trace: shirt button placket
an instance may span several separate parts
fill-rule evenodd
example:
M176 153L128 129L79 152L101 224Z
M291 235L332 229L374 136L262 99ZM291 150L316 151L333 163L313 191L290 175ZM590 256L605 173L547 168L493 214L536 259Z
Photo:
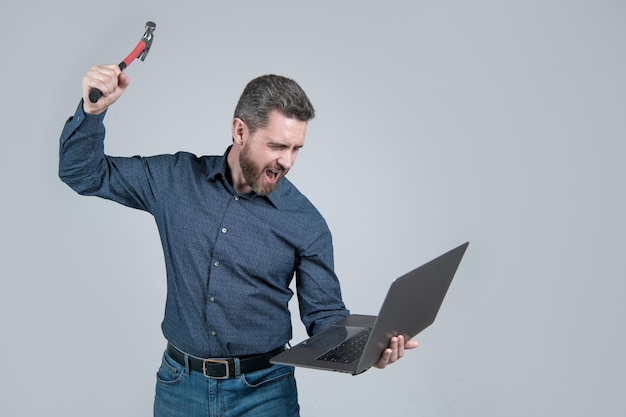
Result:
M222 234L226 234L228 231L229 230L225 227L222 227L220 231L221 231ZM213 263L214 267L218 267L220 266L220 262L218 261L214 261Z

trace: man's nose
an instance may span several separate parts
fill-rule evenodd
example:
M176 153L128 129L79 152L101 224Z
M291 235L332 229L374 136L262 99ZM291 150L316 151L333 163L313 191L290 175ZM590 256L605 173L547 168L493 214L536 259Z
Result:
M291 168L295 162L295 161L297 154L295 151L291 150L284 150L286 151L282 152L280 156L279 155L278 163L283 169L287 170Z

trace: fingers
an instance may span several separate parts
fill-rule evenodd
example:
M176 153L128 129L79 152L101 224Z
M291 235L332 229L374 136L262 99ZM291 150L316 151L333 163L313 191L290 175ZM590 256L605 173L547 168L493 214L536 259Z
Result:
M404 336L400 335L391 339L389 348L391 349L391 354L389 358L389 364L394 363L404 355Z
M405 342L405 337L401 335L390 338L389 347L384 350L378 362L373 366L380 369L386 368L384 367L395 362L403 357L406 349L412 349L418 347L418 341L411 339Z
M404 355L405 345L404 336L400 335L397 338L397 354L395 360L400 359Z
M390 362L389 363L392 353L393 353L391 348L386 348L383 352L378 362L373 365L376 368L380 369L384 369Z
M404 346L405 350L408 349L414 349L418 347L419 347L419 345L418 341L413 339L409 339L409 340L405 342Z
M98 114L102 113L122 95L129 84L130 80L120 69L118 65L114 64L93 67L87 72L83 78L82 85L82 90L84 102L84 109L86 113ZM94 88L100 90L102 96L96 104L89 101L89 92Z
M105 97L109 96L118 87L118 78L121 71L117 65L112 64L110 65L105 65L93 67L86 73L83 79L83 95L86 96L93 87L100 90Z
M390 339L389 347L384 350L378 362L374 365L376 368L383 369L388 365L396 361L403 355L404 349L400 349L400 338L402 337L402 344L403 342L403 336L398 336Z

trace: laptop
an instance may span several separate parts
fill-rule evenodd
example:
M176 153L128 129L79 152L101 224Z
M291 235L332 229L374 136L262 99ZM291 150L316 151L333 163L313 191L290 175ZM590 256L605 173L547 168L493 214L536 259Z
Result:
M349 373L355 375L365 372L380 359L381 354L388 346L391 337L401 335L411 339L433 323L457 269L469 243L467 242L394 280L389 289L379 312L378 316L354 314L348 316L334 325L273 357L270 363Z

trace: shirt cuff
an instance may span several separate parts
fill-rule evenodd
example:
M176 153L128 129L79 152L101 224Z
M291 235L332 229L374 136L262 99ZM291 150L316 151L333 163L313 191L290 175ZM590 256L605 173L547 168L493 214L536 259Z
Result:
M106 110L102 113L98 115L89 114L84 112L83 107L84 100L81 100L73 116L71 116L66 122L62 134L62 142L79 129L84 130L96 131L103 125L103 121L106 114Z

